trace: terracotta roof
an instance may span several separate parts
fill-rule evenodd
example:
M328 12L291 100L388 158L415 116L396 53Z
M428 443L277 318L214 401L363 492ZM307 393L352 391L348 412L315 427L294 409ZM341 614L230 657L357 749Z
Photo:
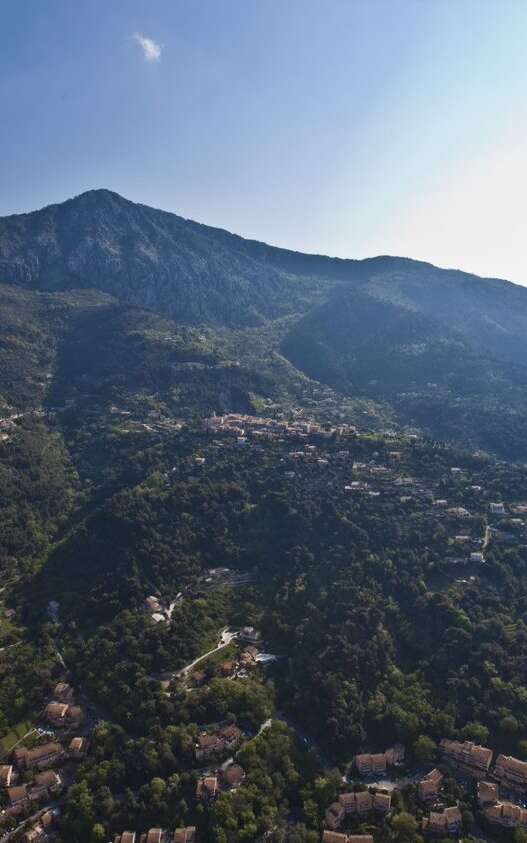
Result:
M509 774L516 778L527 778L527 763L516 758L500 754L496 760L496 769L495 771L498 776L502 769L505 775Z
M491 802L496 802L498 799L498 788L497 784L483 781L478 783L477 790L478 801L480 805Z
M148 831L146 838L146 843L161 843L163 835L163 830L159 828L153 828Z
M195 825L190 827L183 827L175 829L174 838L174 843L195 843L196 839L196 829Z
M9 788L8 787L7 793L9 801L13 804L14 803L22 800L28 798L28 791L26 784Z
M52 770L47 770L42 772L35 775L35 783L42 786L51 787L56 785L60 783L60 778L56 772Z
M347 835L342 833L336 832L329 830L324 830L322 837L322 843L347 843Z

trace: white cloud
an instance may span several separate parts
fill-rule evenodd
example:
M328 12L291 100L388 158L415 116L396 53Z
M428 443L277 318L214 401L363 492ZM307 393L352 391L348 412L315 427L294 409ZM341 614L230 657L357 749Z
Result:
M146 37L139 33L135 33L133 37L141 47L144 57L147 62L160 62L162 50L163 49L162 45L150 38Z

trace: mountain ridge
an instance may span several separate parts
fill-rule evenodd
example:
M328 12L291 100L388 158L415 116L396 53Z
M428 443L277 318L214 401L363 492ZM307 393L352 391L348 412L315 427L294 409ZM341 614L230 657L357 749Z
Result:
M50 293L71 296L82 290L110 296L116 302L116 331L120 331L120 353L106 364L114 367L108 383L132 382L122 368L129 347L141 371L138 346L129 330L135 318L125 308L139 308L144 353L164 374L151 379L173 396L179 394L175 386L179 377L164 349L161 328L154 348L149 341L149 312L172 321L176 337L180 327L206 330L218 367L233 366L228 378L212 367L196 400L186 374L185 414L205 408L221 411L270 403L287 412L297 404L306 412L327 413L329 405L314 398L317 385L330 400L332 417L344 417L362 402L370 402L367 414L387 418L437 437L519 458L527 432L527 289L502 279L485 278L402 257L381 256L360 260L311 255L275 247L125 199L112 191L97 189L38 211L0 218L0 281L29 294ZM32 382L14 351L24 334L17 329L10 333L10 384L0 380L0 393L12 400L21 384L27 402ZM89 371L90 324L94 325L93 343L102 335L109 354L108 328L81 315L85 361ZM21 325L22 300L17 302L13 325ZM51 310L44 315L44 331L53 330ZM225 383L225 390L212 387L215 376ZM499 428L508 430L505 444L499 437ZM258 370L266 373L263 395ZM177 401L170 399L171 412L177 412ZM236 366L244 376L235 384Z

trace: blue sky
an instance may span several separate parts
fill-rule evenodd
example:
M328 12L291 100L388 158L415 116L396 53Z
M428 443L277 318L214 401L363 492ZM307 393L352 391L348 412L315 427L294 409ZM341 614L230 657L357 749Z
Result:
M280 246L357 258L389 252L527 283L527 253L524 247L524 199L527 195L527 2L523 0L207 0L91 0L86 4L61 0L2 0L2 48L0 52L0 100L3 106L0 139L0 215L34 209L96 187L107 187L133 199Z

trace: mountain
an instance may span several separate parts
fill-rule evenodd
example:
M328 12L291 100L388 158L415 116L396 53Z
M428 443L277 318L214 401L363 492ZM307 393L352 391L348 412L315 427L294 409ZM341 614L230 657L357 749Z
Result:
M21 356L11 354L11 367L0 383L0 394L17 407L17 394L52 395L59 386L69 392L76 376L77 398L95 378L100 388L103 369L106 384L129 396L154 359L164 366L163 377L150 380L150 388L172 396L170 412L187 411L246 409L268 402L288 411L296 405L315 413L341 415L368 413L368 423L399 424L421 428L425 433L519 459L526 458L527 424L527 289L503 280L484 278L403 258L383 256L364 260L347 260L298 253L256 242L127 200L107 190L95 190L35 212L0 219L0 279L17 299L16 331L1 324L10 342L24 350ZM31 369L29 346L44 332L50 335L49 350L56 348L57 369L39 382L48 388L21 386L20 372ZM65 303L77 319L63 332L56 320ZM32 339L26 336L31 321L24 325L24 307L38 320ZM174 359L175 335L178 354L191 352L185 361ZM176 388L185 370L185 396ZM229 386L224 390L224 374L230 366ZM195 381L200 381L200 400L196 398Z

